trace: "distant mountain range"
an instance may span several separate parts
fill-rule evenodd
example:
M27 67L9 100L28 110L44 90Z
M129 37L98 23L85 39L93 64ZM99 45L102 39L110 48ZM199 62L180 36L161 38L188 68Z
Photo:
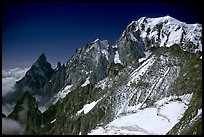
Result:
M97 39L76 50L76 52L66 64L58 63L56 68L52 69L50 64L47 60L45 54L42 54L26 73L24 77L15 83L15 90L2 97L2 104L15 104L14 110L6 117L19 122L23 129L22 134L57 134L61 135L68 134L169 134L202 134L202 34L202 24L187 24L169 16L155 18L141 17L140 19L129 24L122 34L118 41L114 45L110 45L107 40L101 40Z

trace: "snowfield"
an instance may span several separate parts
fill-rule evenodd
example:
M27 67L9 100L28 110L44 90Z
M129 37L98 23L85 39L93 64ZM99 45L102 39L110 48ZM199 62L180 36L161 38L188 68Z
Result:
M127 113L123 115L121 115L111 122L104 127L96 127L98 128L92 130L89 134L92 135L133 135L131 134L139 135L137 134L144 135L164 135L176 125L180 120L183 116L183 115L188 108L188 104L189 104L193 94L187 94L178 97L182 100L176 100L177 96L170 96L158 101L151 107L146 108L142 109L138 109L135 113ZM201 113L200 110L199 113Z

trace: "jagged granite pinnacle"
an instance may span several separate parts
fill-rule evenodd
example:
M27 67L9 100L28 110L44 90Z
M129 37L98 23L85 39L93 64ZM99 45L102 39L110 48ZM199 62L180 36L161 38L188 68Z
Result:
M47 61L46 58L45 54L43 52L39 57L37 61L38 62L46 62Z

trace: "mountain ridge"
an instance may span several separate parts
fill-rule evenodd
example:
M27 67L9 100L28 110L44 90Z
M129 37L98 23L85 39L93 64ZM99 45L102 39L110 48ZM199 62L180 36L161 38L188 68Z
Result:
M168 134L166 133L176 134L193 133L191 127L186 129L181 127L188 125L184 123L192 120L186 117L194 118L191 114L197 112L202 106L202 88L201 84L202 80L201 76L202 72L202 59L200 58L202 51L200 47L202 37L201 33L202 27L198 25L187 25L173 18L169 16L154 18L141 17L140 19L129 24L123 32L118 41L113 45L109 45L108 40L101 40L97 39L76 50L76 54L69 59L65 65L58 64L56 69L49 69L51 65L46 65L51 75L42 87L43 88L41 98L45 101L40 103L39 107L45 107L41 114L43 127L35 129L36 133L43 134L138 134ZM161 132L157 130L153 131L145 125L140 126L135 123L128 123L122 127L116 124L119 119L123 119L144 113L150 110L155 116L156 122L161 122L162 118L166 121L169 126L165 131ZM180 110L174 118L165 111L170 109L173 104L176 108ZM43 64L46 62L45 54L41 54L34 66L38 67L39 62ZM184 36L174 40L168 40L175 35ZM197 118L199 122L202 109ZM184 115L183 119L177 118L181 115ZM198 134L202 133L199 126ZM170 126L168 121L174 121ZM191 100L197 107L193 107ZM179 31L185 29L189 31ZM184 24L184 26L179 25Z

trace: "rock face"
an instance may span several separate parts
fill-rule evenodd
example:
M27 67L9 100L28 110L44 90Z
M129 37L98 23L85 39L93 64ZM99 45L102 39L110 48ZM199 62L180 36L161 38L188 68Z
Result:
M50 100L51 97L52 99L53 95L54 95L62 88L65 82L64 83L65 79L65 70L66 68L64 64L62 66L60 62L59 61L56 69L55 69L53 74L49 81L50 82L47 82L43 88L43 93L42 97L43 99L42 104L46 105L47 106L53 105L49 103L46 102Z
M202 26L199 24L187 24L179 21L169 16L154 18L143 17L129 24L118 41L114 45L110 46L107 40L96 40L87 44L83 47L77 50L75 55L64 65L58 63L57 68L53 70L43 54L39 58L27 73L25 77L15 84L23 89L19 94L26 89L30 89L25 94L30 94L34 95L39 106L45 106L46 110L40 115L37 110L36 106L32 105L35 111L32 115L33 119L41 118L41 122L34 121L27 119L23 122L32 123L37 126L33 128L27 124L25 133L30 134L128 134L202 134L202 66L202 42ZM18 121L23 121L16 116L17 111L23 99L20 99L10 117ZM175 111L175 113L170 112Z
M42 54L38 59L32 66L30 70L28 70L25 76L21 80L17 82L17 86L25 88L26 87L31 93L40 94L41 94L43 86L49 81L54 71L51 67L51 64L46 61L46 59L45 54Z
M6 118L6 115L2 113L2 118Z
M82 48L77 50L76 54L67 62L66 67L67 67L66 71L65 80L65 84L70 84L70 85L74 83L74 87L72 88L75 88L83 84L89 76L89 79L91 83L95 83L100 80L106 77L107 76L106 69L109 65L110 64L113 62L111 57L111 53L109 52L111 49L107 40L104 40L102 41L98 39L94 40L96 41L87 44Z
M3 98L3 103L16 103L17 99L19 99L22 94L24 94L25 91L27 91L33 95L42 96L43 94L43 88L48 81L49 81L52 76L54 72L55 71L51 68L51 64L48 62L47 61L44 53L42 54L41 54L37 60L32 66L26 73L24 77L20 80L16 82L15 87L14 87L16 91L8 94L7 96Z

